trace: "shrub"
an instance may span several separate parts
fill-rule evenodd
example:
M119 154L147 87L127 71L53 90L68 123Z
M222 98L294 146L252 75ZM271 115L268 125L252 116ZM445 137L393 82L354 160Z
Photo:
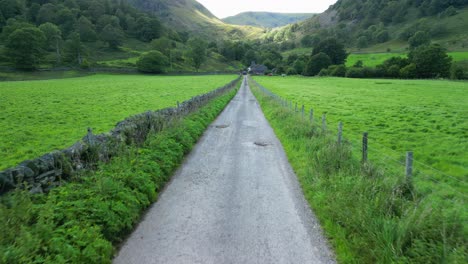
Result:
M408 54L408 58L410 62L415 64L416 68L417 78L424 78L449 77L450 73L451 64L452 58L448 56L446 50L439 45L435 44L428 46L421 46L413 50Z
M346 73L346 77L351 78L364 78L364 75L363 68L351 67L347 69Z
M137 62L137 67L140 72L149 73L162 73L166 70L165 69L169 64L167 57L158 51L151 51L141 56Z
M463 67L460 66L456 64L453 64L451 68L450 77L450 78L455 80L464 79L466 78L465 73Z
M332 64L330 57L326 54L322 52L312 56L306 66L304 71L304 75L308 76L312 76L316 75L323 69L325 69Z
M328 68L329 74L330 76L341 77L345 77L346 75L346 69L345 65L332 65Z
M408 79L417 78L417 76L416 65L413 63L411 63L400 70L400 77L403 78Z

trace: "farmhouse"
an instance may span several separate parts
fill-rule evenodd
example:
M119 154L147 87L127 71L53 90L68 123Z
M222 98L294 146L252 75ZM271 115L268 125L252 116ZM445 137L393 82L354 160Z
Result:
M257 75L264 75L265 73L268 69L265 65L257 64L254 62L252 62L251 66L249 68L249 73Z

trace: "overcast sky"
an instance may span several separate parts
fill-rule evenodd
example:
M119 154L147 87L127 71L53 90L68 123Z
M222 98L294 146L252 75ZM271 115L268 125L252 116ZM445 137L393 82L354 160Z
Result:
M262 11L288 13L320 13L326 10L330 5L334 4L337 0L196 0L201 3L219 18L223 18L247 11Z

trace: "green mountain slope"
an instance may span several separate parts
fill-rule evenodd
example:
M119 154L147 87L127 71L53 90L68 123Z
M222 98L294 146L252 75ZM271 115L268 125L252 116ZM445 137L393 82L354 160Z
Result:
M201 4L194 0L126 0L131 4L141 11L148 12L160 18L168 27L178 31L184 31L211 39L228 38L240 39L257 37L264 31L259 28L226 24L215 16Z
M314 14L308 13L282 13L260 12L245 12L234 16L229 17L222 19L225 23L237 25L248 25L252 26L272 28L279 27L298 22L314 16Z
M443 45L450 50L468 50L468 34L466 30L468 26L468 0L421 0L417 1L395 0L391 1L379 0L340 0L325 12L299 23L297 27L286 27L270 32L265 38L278 40L282 42L293 42L303 47L312 47L315 40L331 37L337 38L353 51L361 50L368 52L385 52L389 50L396 51L405 51L408 46L408 41L419 31L428 33L431 41ZM311 41L301 41L307 36Z

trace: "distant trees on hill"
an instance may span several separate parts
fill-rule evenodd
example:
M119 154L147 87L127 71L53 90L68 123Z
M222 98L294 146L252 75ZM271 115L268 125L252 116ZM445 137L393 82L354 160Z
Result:
M25 69L33 69L39 66L46 52L55 52L55 64L68 63L81 65L86 59L86 49L87 43L92 43L100 40L106 43L112 49L117 49L126 38L136 38L147 43L164 35L170 35L176 39L180 39L176 32L164 28L160 21L155 17L138 11L125 1L109 0L105 1L93 0L59 0L55 1L47 0L40 1L26 0L0 0L0 28L1 32L0 43L5 44L5 56L16 68ZM23 44L18 43L19 39L28 39L27 43Z

